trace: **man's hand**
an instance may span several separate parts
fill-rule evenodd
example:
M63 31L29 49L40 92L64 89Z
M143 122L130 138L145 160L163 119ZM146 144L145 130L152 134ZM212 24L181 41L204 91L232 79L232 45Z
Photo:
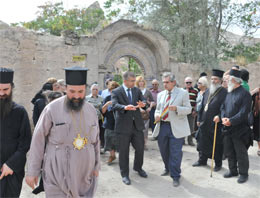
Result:
M229 118L223 118L222 120L222 124L225 126L231 126L231 122L230 122Z
M99 175L99 171L94 170L93 173L94 176L98 177Z
M26 176L25 180L28 185L34 190L35 188L36 185L37 187L38 181L38 176Z
M219 116L215 116L213 120L216 124L217 123L221 121L220 120Z
M197 122L197 126L199 127L200 126L200 122Z
M136 109L136 107L132 105L127 105L126 107L125 105L125 110L131 111L135 111Z
M145 103L141 102L143 101L138 101L137 104L139 108L141 108L145 107Z
M159 122L160 120L160 116L156 115L158 116L155 116L155 123Z
M150 107L145 110L149 113L151 111L151 107Z
M169 105L169 110L172 111L177 111L177 106Z
M108 101L108 103L107 101L105 105L107 106L112 105L112 101Z
M14 174L13 173L13 170L10 168L5 164L4 163L1 169L1 173L2 172L0 176L0 180L4 177L10 175Z

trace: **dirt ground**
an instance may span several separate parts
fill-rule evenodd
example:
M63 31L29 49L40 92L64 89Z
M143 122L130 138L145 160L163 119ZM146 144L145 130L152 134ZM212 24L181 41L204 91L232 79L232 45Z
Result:
M149 140L148 145L149 150L145 152L145 156L143 168L148 173L148 178L141 178L137 173L132 170L133 164L133 158L134 150L131 148L130 161L130 178L133 183L129 186L122 183L117 158L114 163L110 167L106 163L109 153L101 155L102 166L100 174L98 188L95 197L100 198L117 198L121 197L128 198L140 198L151 197L155 198L164 197L170 197L193 198L203 197L228 198L237 197L260 198L260 157L256 155L257 149L256 141L254 143L254 147L250 147L249 152L250 169L249 170L249 180L243 184L237 184L237 177L225 179L223 175L227 170L227 160L223 161L223 168L218 173L213 172L213 178L210 177L210 170L211 160L208 160L208 166L204 167L192 167L192 164L198 159L198 154L195 147L184 145L183 150L182 170L181 185L177 188L172 186L172 180L169 176L163 177L160 175L164 168L163 164L156 141ZM24 183L21 195L22 198L33 198L37 197L41 198L45 197L44 192L37 196L31 194L31 189Z

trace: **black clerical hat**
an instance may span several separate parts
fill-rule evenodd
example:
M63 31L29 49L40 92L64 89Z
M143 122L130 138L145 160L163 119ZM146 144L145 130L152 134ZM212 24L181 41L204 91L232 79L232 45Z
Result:
M240 70L241 72L241 79L247 82L248 82L249 78L249 73L246 69L242 69Z
M87 77L87 73L88 69L86 68L76 66L74 67L65 68L66 80L66 84L69 85L86 85Z
M0 83L4 84L13 83L13 81L14 71L12 69L6 68L1 67L0 70Z
M207 76L207 73L203 72L199 74L201 75L199 77Z
M222 78L223 77L224 71L216 69L213 69L212 72L212 76L216 76Z
M237 70L231 69L229 73L230 76L235 76L233 77L241 78L241 71Z

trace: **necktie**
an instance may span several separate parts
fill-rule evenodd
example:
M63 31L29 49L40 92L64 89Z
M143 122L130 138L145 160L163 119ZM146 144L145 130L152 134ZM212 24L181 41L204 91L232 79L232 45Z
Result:
M132 98L130 93L131 89L128 88L127 91L128 95L127 93L128 97L129 103L132 104Z
M162 120L164 121L168 118L169 112L169 105L171 97L171 92L168 92L168 96L166 100L165 109L164 107L163 114L165 111L165 116L164 114Z

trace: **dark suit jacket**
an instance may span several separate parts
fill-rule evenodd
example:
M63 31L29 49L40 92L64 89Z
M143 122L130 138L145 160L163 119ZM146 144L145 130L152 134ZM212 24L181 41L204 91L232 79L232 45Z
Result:
M112 105L113 109L115 112L115 132L123 134L127 133L131 133L133 128L133 123L138 131L142 131L144 128L144 124L139 108L135 111L128 111L124 110L125 106L129 105L129 101L124 89L123 86L121 86L112 91ZM141 90L136 87L131 88L132 93L132 97L133 105L137 105L138 100L139 101L144 101L144 99Z

